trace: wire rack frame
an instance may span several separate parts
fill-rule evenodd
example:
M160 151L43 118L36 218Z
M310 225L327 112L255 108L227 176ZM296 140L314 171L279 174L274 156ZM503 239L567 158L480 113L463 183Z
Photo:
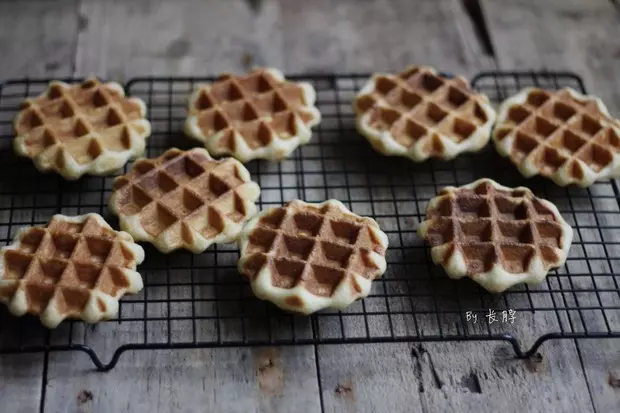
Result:
M253 297L247 281L235 272L238 251L235 245L218 245L197 256L185 251L164 255L145 245L147 259L140 268L146 286L140 294L123 298L117 318L92 326L68 320L55 330L45 330L35 317L14 318L3 308L0 313L0 354L78 350L88 354L99 371L111 370L126 350L278 345L473 340L508 341L517 357L531 357L546 339L620 337L620 276L615 275L620 264L620 193L616 181L600 182L587 189L563 188L541 178L525 179L490 147L477 154L465 154L450 162L431 161L420 164L377 154L355 131L351 102L368 74L291 76L291 79L311 82L317 90L317 105L323 117L309 144L297 149L289 159L276 163L254 161L247 165L254 179L262 186L259 208L268 208L296 198L314 202L336 197L356 213L374 217L389 236L388 271L374 283L371 295L342 311L324 311L309 317L291 315ZM452 281L429 259L428 248L415 234L416 224L423 219L427 202L445 185L463 185L486 175L508 186L524 185L556 204L567 221L575 228L575 238L566 265L551 273L540 287L521 286L499 295L490 295L471 281ZM108 214L106 205L113 177L86 177L71 183L56 175L38 173L29 160L16 158L11 149L12 121L23 98L43 92L49 79L8 81L0 86L0 161L5 172L0 178L0 242L9 243L18 227L45 223L55 212L72 215L98 211L117 228L119 223ZM128 94L144 99L154 132L147 142L147 157L157 156L170 147L188 148L196 145L182 134L188 95L198 84L214 78L134 78L125 85ZM530 85L553 89L567 86L585 92L581 78L571 73L549 72L484 72L471 79L474 88L487 94L494 104Z

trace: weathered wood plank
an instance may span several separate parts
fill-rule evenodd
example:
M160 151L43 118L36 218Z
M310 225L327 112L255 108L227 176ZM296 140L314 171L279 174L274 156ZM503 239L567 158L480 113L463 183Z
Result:
M578 340L578 344L581 354L588 386L593 397L594 408L597 413L603 413L616 411L620 411L620 345L617 340L609 339L611 340Z
M600 96L617 116L620 109L620 91L613 86L620 66L620 38L617 34L620 29L620 16L612 3L605 0L584 0L527 2L521 1L496 1L482 0L483 8L495 48L499 67L506 69L536 69L543 68L574 71L582 76L590 93ZM620 399L617 389L610 384L609 377L614 375L618 366L619 342L612 340L579 340L577 345L581 356L594 406L597 412L604 412L618 410ZM605 330L602 318L586 314L588 328ZM576 279L573 284L578 288L591 281ZM618 328L618 320L609 314L612 327ZM606 253L603 251L588 251L592 255ZM603 279L598 282L611 282L610 278ZM595 306L599 303L593 299L591 304ZM607 266L603 271L614 271Z
M81 74L94 73L116 79L123 79L134 76L163 75L211 75L226 71L243 72L251 65L265 65L282 66L282 47L279 25L280 19L277 2L269 0L261 2L260 10L255 10L242 0L219 0L213 1L187 0L172 2L144 0L129 2L84 0L80 8L83 29L80 33L76 60L77 72Z
M76 45L77 23L77 1L68 1L56 3L35 0L27 2L0 2L0 83L11 78L68 76L72 75ZM40 354L0 355L0 404L2 411L24 413L39 411L42 386L44 355ZM12 319L0 321L1 325L0 342L14 344L25 329L28 337L28 325ZM54 211L48 208L35 214L25 209L12 215L15 220L23 220L35 223L45 222ZM34 194L14 197L2 196L0 200L0 207L9 208L8 201L16 205L34 205ZM3 239L11 236L17 228L4 225L0 230L0 235ZM34 188L34 178L23 176L22 185ZM5 140L0 145L0 149L4 151L11 145ZM6 100L3 104L8 105L15 102ZM35 340L39 346L43 342ZM9 131L3 130L3 135ZM3 215L7 216L5 208Z
M55 354L50 357L48 390L45 405L47 411L113 411L118 410L153 411L191 411L203 405L214 411L320 411L318 388L313 348L308 346L274 349L233 349L177 351L139 351L123 355L118 366L107 374L93 373L90 359L79 353ZM122 79L137 76L160 75L201 75L229 71L242 72L252 65L282 65L277 3L265 0L256 11L244 1L221 1L205 2L188 0L174 3L160 1L116 2L83 1L80 8L81 25L76 62L78 74L94 73L107 78ZM76 326L72 335L92 346L105 361L119 345L130 342L142 342L146 333L148 342L165 342L167 333L172 334L172 341L192 339L192 322L152 322L144 323L103 324L92 330ZM139 309L139 305L124 305L124 312L141 318L145 314L166 316L166 304L149 304ZM215 331L209 329L209 320L195 325L198 340L212 340ZM151 288L147 286L149 299L166 299L166 288ZM195 305L197 312L214 312L209 302ZM159 271L143 274L152 282L163 273ZM171 309L172 313L188 310L180 304ZM207 287L195 291L208 293Z
M463 43L474 44L458 38L464 34L454 30L455 22L465 19L444 19L447 2L430 2L411 7L411 16L404 8L396 10L392 3L374 3L366 7L350 3L350 10L346 9L347 2L340 2L333 11L333 4L325 5L332 13L322 13L315 3L305 9L302 5L283 2L283 14L291 26L285 37L287 44L287 56L287 68L298 63L303 67L312 63L326 65L316 69L325 71L372 70L385 67L394 70L423 55L424 61L452 71L466 73L491 67L479 55L463 47ZM377 346L374 351L368 346L322 346L319 353L326 410L347 411L402 410L418 403L421 411L429 410L426 406L435 406L438 401L416 394L422 381L408 373L409 364L388 350L384 350L393 359L376 361L375 354L392 346ZM524 346L530 345L534 339L547 332L560 330L555 314L523 313L511 332L524 340ZM472 369L484 368L490 361L488 347L477 344L463 344L472 354L472 363L462 359L451 361L461 365L463 371L446 373L447 380L458 382ZM583 378L574 342L557 345L547 345L541 350L546 360L562 359L567 365L566 369ZM510 401L518 400L522 394L537 393L541 383L525 379L498 384L490 380L497 388L489 391L489 399L496 397L496 390L504 386L510 389ZM563 372L547 379L558 394L573 394L579 406L585 406L584 411L591 411L591 402L587 389L583 387L577 392L563 382ZM457 410L468 411L478 405L479 396L460 399L455 392L444 398L444 410L458 406ZM370 370L369 363L376 367L376 381L362 382L359 390L350 390L352 377L361 374L351 366L360 365L360 371ZM387 27L388 20L402 36L395 40L386 39L378 27ZM350 374L331 382L324 374L332 368L338 372L347 370ZM418 327L426 331L437 331L436 323L432 319L420 323ZM511 304L528 308L527 299L523 296L511 300ZM390 41L399 42L404 37L426 39L419 42L405 42L393 45ZM325 30L314 30L324 19L328 19ZM500 400L489 409L496 407L511 408ZM327 335L333 334L329 325L321 331ZM452 353L461 355L463 351L451 346ZM352 393L361 395L356 402L352 402ZM383 365L387 365L387 371L395 371L394 376L384 372ZM462 10L459 5L452 4L452 10ZM364 22L359 26L359 34L353 22ZM516 404L527 408L527 402L521 401ZM423 21L432 21L431 28L424 25ZM432 27L441 27L441 33L437 34ZM512 361L523 370L522 362ZM436 45L430 38L441 38ZM375 43L384 43L384 51ZM415 326L406 325L410 332ZM334 323L334 328L338 328L340 323ZM351 336L359 331L349 331Z
M76 47L76 36L78 28L77 13L77 1L73 0L53 3L41 0L15 3L8 1L0 2L0 62L0 81L10 78L29 76L40 77L68 76L72 74Z
M479 41L474 35L471 22L466 15L460 2L456 0L424 1L415 2L382 0L361 2L352 0L334 2L329 0L306 2L290 0L280 0L282 11L283 39L286 57L285 69L290 72L370 72L380 70L400 70L410 64L422 64L435 65L442 70L470 74L482 68L493 67L493 60L483 53Z
M29 413L38 411L39 407L42 384L42 369L44 356L40 354L27 354L23 355L18 355L0 356L0 402L2 406L2 411L20 413Z
M112 412L116 411L149 412L191 412L203 409L210 411L243 412L269 411L288 412L320 412L314 357L314 349L310 346L294 348L258 348L172 351L145 351L129 352L122 356L121 363L109 373L100 373L93 371L72 354L62 353L51 355L45 409L49 412L73 411L80 412Z
M616 83L617 74L620 69L620 15L609 0L548 0L533 2L522 0L515 1L509 0L494 1L490 0L482 0L483 7L496 53L499 67L506 69L542 69L571 70L582 75L590 92L601 97L617 115L620 110L620 90L616 87L609 87Z
M210 3L194 1L82 2L79 43L76 65L79 74L94 73L106 77L122 79L130 76L147 75L211 74L227 70L242 71L251 64L280 66L288 72L397 70L409 63L428 63L450 71L469 73L494 66L494 61L482 52L459 0L416 3L414 7L410 1L385 2L311 2L276 1L248 2L224 0ZM517 405L536 410L539 405L553 411L552 399L542 400L545 392L569 402L559 406L588 410L585 384L574 345L568 341L563 344L547 343L543 349L543 372L531 380L520 361L490 362L489 347L476 343L454 345L430 344L413 359L407 346L325 346L320 349L326 410L364 410L369 406L396 411L420 405L419 411L435 411L435 405L465 411L479 408L479 400L509 411L512 406L490 398L513 400L539 393L531 404L517 400ZM239 397L245 410L286 410L287 405L310 411L319 411L312 347L279 349L283 375L269 350L266 358L249 350L221 350L127 353L113 372L103 375L92 372L90 360L81 354L52 354L47 400L49 411L93 411L124 410L128 403L137 410L167 411L202 404L228 410ZM118 326L110 325L109 340L89 343L109 352L115 349L115 334L120 334ZM600 377L596 363L585 361L589 377ZM19 55L11 76L28 67ZM351 386L357 401L350 403L339 400L346 397ZM432 389L438 367L443 389ZM563 37L566 27L554 27L553 39ZM350 385L347 376L365 378ZM605 360L617 360L612 352L605 352ZM527 334L541 331L525 328L518 331ZM459 398L459 389L473 392ZM200 394L205 379L208 394ZM507 47L502 54L514 53L514 48ZM282 395L277 393L282 381L285 385ZM71 74L59 69L52 74ZM470 371L487 373L486 378ZM420 395L420 382L426 390ZM534 323L533 319L524 320L524 324ZM286 381L295 376L292 386ZM543 59L535 52L534 59Z
M389 411L428 412L450 411L490 413L500 411L555 412L594 412L583 372L573 367L576 356L574 343L565 341L546 344L547 358L540 364L528 364L508 357L502 346L495 343L425 343L421 345L367 345L350 348L351 352L342 351L340 347L320 346L319 354L325 412L364 412Z

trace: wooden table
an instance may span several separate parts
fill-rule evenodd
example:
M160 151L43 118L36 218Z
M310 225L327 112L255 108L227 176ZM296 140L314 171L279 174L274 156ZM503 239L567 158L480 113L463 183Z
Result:
M0 79L28 76L49 77L94 74L119 81L137 75L202 75L228 71L241 72L254 65L273 65L287 73L397 70L410 63L424 63L467 75L486 69L569 69L582 75L589 91L602 97L616 116L620 113L620 9L614 0L416 0L324 0L114 1L77 0L54 2L36 0L19 2L0 0ZM545 343L542 364L515 360L498 350L506 345L493 342L308 346L277 348L240 348L196 350L133 352L125 354L115 369L105 374L94 372L86 355L73 352L0 357L0 412L88 412L136 411L155 412L226 411L385 411L434 412L439 411L620 412L620 341L608 340L565 340Z

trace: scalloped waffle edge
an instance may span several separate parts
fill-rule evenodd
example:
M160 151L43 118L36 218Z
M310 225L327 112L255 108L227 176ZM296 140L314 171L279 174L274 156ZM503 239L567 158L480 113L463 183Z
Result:
M246 76L236 76L225 73L215 82L198 85L188 99L188 114L184 128L186 135L204 144L208 151L214 155L229 155L244 163L254 159L280 160L289 156L298 146L306 144L310 141L312 133L311 128L320 122L321 114L315 106L316 92L310 83L288 81L278 69L272 68L252 69ZM269 106L270 102L263 102L262 97L274 92L274 83L280 86L294 86L300 89L302 104L297 106L290 104L282 93L274 97L273 106ZM249 79L261 72L273 81L265 81L265 91L257 92L237 87L241 81ZM226 97L218 99L213 96L212 87L228 81L235 83L235 90L243 96L235 96L234 101ZM219 115L213 118L213 132L205 132L201 126L201 115L207 112L213 112ZM239 125L246 126L254 122L258 128L246 128L248 134L256 135L250 144L239 131ZM237 110L238 101L244 103L242 110ZM223 110L223 101L230 112ZM283 130L274 126L284 124ZM223 125L217 126L218 121Z
M421 162L433 157L445 160L451 160L461 153L479 151L488 143L495 118L495 111L486 96L471 89L467 80L460 76L449 78L443 76L432 67L424 66L410 66L402 72L396 74L386 73L374 73L358 93L353 104L356 115L356 125L358 132L368 140L375 150L387 156L404 156L416 162ZM418 85L412 87L407 81L422 76ZM399 99L397 104L388 100ZM394 130L400 133L396 137Z
M307 203L296 199L281 207L264 210L248 222L239 237L240 258L238 262L238 271L249 278L253 292L260 299L270 301L282 309L307 315L325 308L343 309L356 300L369 296L373 279L380 277L386 270L385 252L388 246L387 234L383 233L374 219L360 216L351 212L339 201L331 199L321 203ZM349 223L353 221L358 228L354 241L349 240L342 243L340 237L334 232L326 238L319 234L324 226L331 225L333 221L318 211L329 211L330 209L341 217L339 222ZM327 274L337 272L340 278L331 286L331 279L326 281L328 289L332 289L328 297L308 290L306 284L317 280L309 275L304 276L302 285L302 274L310 274L316 277L314 266L323 268ZM300 272L294 276L296 285L284 287L274 285L272 268L284 268L290 266ZM265 241L261 234L278 232L279 229L280 233L277 246L269 246L261 251L251 250L252 246ZM288 217L291 210L293 215L292 219L298 229L295 233L283 233L280 227ZM356 244L365 238L372 241L375 250L362 249ZM361 267L369 273L362 274L352 270L358 259L363 263ZM308 227L299 223L309 213L311 218ZM264 262L259 268L255 268L254 260L264 258ZM314 226L317 216L322 216L319 226ZM299 255L304 248L310 248L304 257ZM364 226L368 229L368 235L360 235ZM279 224L273 221L273 216L279 217ZM284 257L282 248L289 249ZM316 252L316 244L320 244L320 251ZM270 242L275 243L277 238L273 238Z
M588 187L597 181L620 177L620 121L611 117L606 106L598 97L583 94L571 88L554 91L531 87L524 89L503 101L499 107L497 120L492 137L496 148L499 154L510 159L524 177L531 177L539 174L553 180L556 184L563 186L575 184L581 187ZM574 124L569 128L567 123L576 121L578 116L586 113L579 110L579 106L588 107L599 112L598 120L588 115L591 130L599 129L593 136L581 129L574 133L578 126ZM545 135L549 132L548 136L539 136L538 132L527 133L521 144L516 141L517 134L521 133L522 125L528 122L532 115ZM546 106L547 100L556 105L558 114L549 120L550 115L540 116L539 110L549 110ZM538 94L547 97L537 107L529 106L530 95ZM556 96L564 92L577 102L569 104ZM542 159L534 159L539 150L544 150ZM523 156L520 147L529 152ZM519 118L519 123L515 125L514 117ZM522 109L526 103L528 108Z
M113 185L113 191L108 203L111 212L119 217L120 226L137 240L152 243L160 252L167 253L183 247L195 253L204 252L212 243L229 243L235 241L245 222L257 212L255 202L260 194L260 187L251 179L249 171L240 162L233 158L213 159L205 148L195 148L185 151L173 148L156 158L143 158L136 161L128 173L116 178Z
M113 230L101 216L93 213L72 217L56 214L46 226L23 227L18 230L12 243L0 250L0 301L6 304L13 315L20 316L29 313L40 317L42 323L49 328L56 328L65 318L80 319L88 323L93 323L112 318L118 313L119 299L127 293L137 294L143 287L143 279L135 269L144 259L144 250L132 238L128 233ZM113 234L114 238L106 237L104 243L112 244L107 257L102 257L95 267L91 262L93 252L89 252L91 247L81 248L91 241L96 251L97 236L90 233L81 237L79 235L70 250L67 249L67 240L82 232L88 225L109 235ZM91 279L92 285L68 286L68 296L59 291L56 283L67 282L62 277L69 264L75 269L77 279L81 280L76 264L84 269L86 275L96 275L96 281ZM114 266L113 277L111 272L108 281L112 280L117 289L113 295L103 292L98 284L103 271L112 271L107 260L114 250L114 244L118 241L120 249L116 251L116 257L121 255L129 262L123 266ZM29 302L27 288L31 288L34 295L40 298L39 288L43 292L50 284L54 284L54 293L47 302L44 308L33 308L33 304ZM71 226L80 226L76 232L55 232L58 245L47 225L54 223L67 223ZM81 295L87 290L90 297L85 301L70 298L70 291L80 290ZM88 260L74 261L75 250L81 249L82 255L86 253ZM8 279L5 271L22 272L22 278ZM48 251L38 253L37 250L45 241ZM61 304L67 307L74 305L78 308L61 311ZM31 278L29 283L22 282L23 276ZM99 268L99 272L95 274L91 268ZM59 278L54 282L49 274ZM54 252L49 255L51 246ZM47 253L48 257L39 255Z
M441 190L438 196L428 202L426 219L418 226L418 234L431 245L431 256L434 263L442 266L450 278L458 279L467 276L490 292L499 293L519 283L535 285L541 283L551 269L561 266L566 260L573 236L573 230L562 217L555 205L548 201L537 197L526 187L511 188L503 186L488 178L484 178L460 187L448 186ZM506 211L502 212L493 199L491 209L497 209L497 216L506 212L508 218L501 220L506 223L500 227L496 215L490 212L471 211L467 212L474 220L461 220L467 223L467 230L462 230L463 223L458 222L459 230L454 228L455 217L453 207L444 213L439 210L445 202L457 197L458 192L462 190L474 190L467 195L470 199L479 194L480 185L490 185L494 190L511 194L503 198L513 198L506 203ZM469 267L463 245L455 246L454 233L462 233L463 238L457 241L465 241L474 255L473 249L482 249L481 244L490 244L488 253L493 257L492 266L476 267L474 274ZM511 210L511 205L520 205L518 199L530 199L531 209L534 202L538 202L540 211L535 209L535 215L541 219L532 223L531 212L522 212L525 216L522 231L514 230L519 224L515 210ZM508 271L502 264L502 260L511 265L509 253L519 253L512 248L532 250L528 265L516 265L517 271ZM539 224L549 232L548 236L556 246L546 246L535 237L540 233L537 226L534 233L529 225ZM541 257L541 246L558 258L552 265L545 266ZM440 218L447 217L445 229L448 235L444 236L441 222L437 217L429 218L429 213L437 211ZM505 246L507 252L501 261L497 256L497 249ZM461 208L472 209L473 203L464 202ZM557 224L554 228L547 228L549 218ZM484 221L483 217L492 217L486 226ZM489 205L487 200L481 203L481 207ZM521 259L521 255L515 255L515 262ZM429 238L438 236L437 242ZM438 229L430 230L436 224ZM487 191L480 195L485 196ZM485 255L482 260L487 260ZM551 217L546 219L544 215Z
M36 97L25 100L13 123L16 135L12 146L18 155L32 159L35 166L42 172L53 170L69 180L75 180L85 174L98 175L109 175L118 171L131 159L140 156L145 150L146 140L151 133L151 124L146 118L146 104L137 97L126 97L123 87L117 82L101 83L93 76L80 83L70 84L59 81L52 81L46 90ZM93 95L90 117L85 115L83 108L85 103L68 98L67 91L80 90L90 84L84 93L91 93L92 89L97 88ZM137 111L137 118L129 118L123 107L132 104ZM101 142L106 140L102 135L115 133L114 144L108 147ZM40 145L44 148L34 155L31 148ZM25 121L29 130L24 133L19 132ZM67 125L67 118L76 119L75 124ZM59 137L59 130L61 135L69 134L71 139ZM44 111L40 103L45 100L47 107ZM63 101L59 107L53 100ZM123 101L124 105L118 105L117 98ZM102 107L108 110L104 116Z

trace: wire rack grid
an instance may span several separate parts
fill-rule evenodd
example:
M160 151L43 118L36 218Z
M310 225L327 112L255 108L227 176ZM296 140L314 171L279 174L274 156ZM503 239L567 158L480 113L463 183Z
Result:
M247 167L262 189L259 206L262 210L295 199L317 202L332 198L339 199L355 213L374 217L389 237L388 269L382 278L374 282L372 294L343 311L324 311L309 317L292 315L254 297L247 281L236 272L238 250L235 245L218 245L199 255L179 251L165 256L146 244L146 260L139 269L146 282L142 293L122 299L118 318L92 326L69 320L53 331L44 329L35 317L14 318L3 307L0 311L0 353L78 350L86 352L100 371L113 368L125 350L274 345L467 340L503 340L509 343L518 357L531 357L545 340L555 338L620 337L620 276L615 275L620 265L620 193L616 181L599 182L587 189L563 188L541 178L526 180L490 146L478 154L464 154L450 162L432 161L416 164L405 159L382 157L355 131L351 102L368 74L292 76L291 79L311 82L317 91L317 104L323 118L310 143L296 150L290 158L277 163L253 161ZM575 238L567 262L537 287L520 286L500 295L490 295L471 281L452 281L429 259L428 248L415 234L417 223L423 220L427 202L445 185L462 185L484 176L508 186L524 185L556 204L569 224L575 228ZM46 223L55 212L70 215L99 212L116 228L119 223L107 213L107 203L113 177L86 177L71 183L53 174L40 174L29 160L16 158L11 148L12 120L24 98L43 92L49 80L6 81L0 88L0 160L4 172L0 178L0 242L8 244L19 227ZM147 157L157 156L171 147L190 148L196 144L182 135L188 94L200 83L212 78L135 78L126 84L127 93L144 99L154 132L147 142ZM572 73L490 72L477 75L471 82L474 88L487 94L495 104L524 87L537 86L553 89L568 86L585 92L581 79Z

